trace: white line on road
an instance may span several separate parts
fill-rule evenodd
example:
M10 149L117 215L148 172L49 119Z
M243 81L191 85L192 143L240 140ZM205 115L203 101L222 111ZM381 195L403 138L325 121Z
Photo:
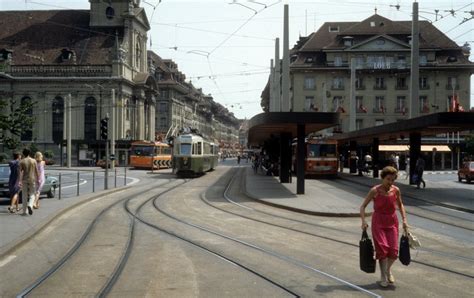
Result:
M131 179L133 181L129 183L126 184L128 185L132 185L137 183L141 180L140 179L131 177L127 177L127 179ZM124 178L124 176L117 176L117 178Z
M10 262L17 257L14 255L9 255L9 256L4 259L5 260L0 261L0 267L2 267L9 263Z
M77 184L72 185L66 186L61 187L61 189L69 188L73 187L77 187ZM87 182L88 181L84 179L83 182L79 183L80 186L86 184Z

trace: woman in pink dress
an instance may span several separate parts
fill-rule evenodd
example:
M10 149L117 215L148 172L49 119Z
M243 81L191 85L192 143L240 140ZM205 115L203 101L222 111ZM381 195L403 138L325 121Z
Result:
M36 152L35 157L37 168L39 174L36 191L35 196L35 201L33 205L33 208L38 209L39 207L39 197L42 189L45 182L45 173L44 169L45 165L45 161L43 160L43 156L41 152Z
M403 228L408 229L405 209L403 205L399 188L393 185L397 177L397 171L394 167L388 166L381 171L382 184L372 187L360 208L360 215L362 222L362 229L367 229L368 225L365 219L365 209L372 200L374 201L374 211L372 217L372 235L374 242L376 257L379 261L381 275L381 279L379 285L383 287L387 287L389 282L394 284L395 280L391 271L391 267L398 257L398 232L399 224L396 212L397 205L403 221Z

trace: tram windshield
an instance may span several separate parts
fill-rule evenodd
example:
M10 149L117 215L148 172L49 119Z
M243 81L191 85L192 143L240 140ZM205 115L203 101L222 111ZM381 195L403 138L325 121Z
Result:
M132 154L138 156L147 156L154 155L154 146L133 146L131 152L132 150Z
M181 143L180 146L180 150L179 154L184 155L191 155L191 144L187 143Z
M336 145L332 144L309 144L308 147L308 157L336 157Z

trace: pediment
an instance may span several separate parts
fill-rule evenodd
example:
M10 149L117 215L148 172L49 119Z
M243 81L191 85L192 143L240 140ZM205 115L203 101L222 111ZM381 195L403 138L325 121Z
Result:
M405 50L410 49L410 45L404 42L394 38L384 35L379 35L368 39L362 42L351 47L350 50L380 50L384 51L397 50Z
M150 24L146 15L145 9L143 8L137 8L135 11L135 19L140 23L148 30L152 29L151 28Z

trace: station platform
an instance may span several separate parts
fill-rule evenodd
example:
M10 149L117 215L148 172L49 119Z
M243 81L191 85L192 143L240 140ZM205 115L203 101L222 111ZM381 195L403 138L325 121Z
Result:
M254 173L253 168L247 167L245 178L245 193L251 198L268 205L306 214L335 217L358 217L360 206L371 187L381 183L381 179L365 175L349 174L348 169L338 175L338 179L305 179L305 194L296 195L296 178L292 177L292 182L281 184L278 176L266 176L261 173ZM402 200L406 196L417 200L425 204L435 204L460 211L474 213L474 184L460 183L455 190L451 185L443 185L443 183L430 183L428 180L426 189L417 189L415 185L410 185L403 170L394 184L400 188L402 195ZM366 187L365 194L359 191L354 195L354 183ZM371 212L370 205L365 211ZM457 191L457 195L453 197L453 191ZM423 178L428 179L426 174Z

